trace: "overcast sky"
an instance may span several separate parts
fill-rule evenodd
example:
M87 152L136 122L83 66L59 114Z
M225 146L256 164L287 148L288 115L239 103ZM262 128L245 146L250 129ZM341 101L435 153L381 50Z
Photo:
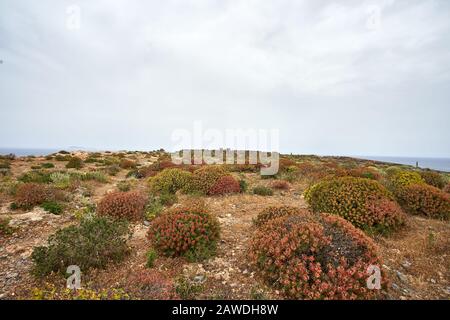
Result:
M256 1L234 0L122 1L104 0L68 1L0 0L0 147L56 147L79 146L102 149L172 149L171 135L177 128L192 130L194 121L201 121L203 127L217 129L279 129L280 152L344 155L450 156L450 0L301 1L273 0Z

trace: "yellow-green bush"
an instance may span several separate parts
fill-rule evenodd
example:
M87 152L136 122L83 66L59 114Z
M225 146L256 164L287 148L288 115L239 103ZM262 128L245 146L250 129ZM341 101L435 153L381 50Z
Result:
M184 192L189 193L196 193L207 194L209 190L213 187L220 178L227 175L227 171L224 167L213 165L206 165L196 170L192 175L192 177L183 189Z
M315 212L325 212L339 215L349 221L356 226L366 230L384 232L396 228L404 223L405 215L393 199L392 194L377 181L364 178L346 177L325 180L314 185L305 191L305 198L311 208Z
M164 193L175 193L179 190L184 188L192 179L192 175L190 172L175 168L166 169L159 173L155 176L149 179L149 183L151 191L155 192Z
M389 180L389 184L393 191L395 192L395 191L408 186L415 184L421 184L425 183L420 174L416 172L410 171L399 171L391 176Z

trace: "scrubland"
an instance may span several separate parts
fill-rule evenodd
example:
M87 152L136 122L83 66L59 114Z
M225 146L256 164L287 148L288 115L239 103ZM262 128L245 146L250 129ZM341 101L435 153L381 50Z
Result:
M60 152L44 157L24 157L4 156L0 157L0 299L450 299L450 174L354 158L281 155L279 172L274 176L260 176L260 165L174 165L166 152L160 150L148 152ZM67 268L70 264L80 266L82 289L66 289ZM369 266L377 266L381 271L380 290L367 288Z

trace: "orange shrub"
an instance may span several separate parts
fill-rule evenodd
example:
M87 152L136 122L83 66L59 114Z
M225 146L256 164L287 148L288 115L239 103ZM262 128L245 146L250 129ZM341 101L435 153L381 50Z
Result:
M120 167L123 169L128 169L135 168L136 166L136 162L128 159L122 159L120 162Z
M97 213L101 216L109 216L119 218L125 218L131 220L139 220L143 218L144 213L148 198L139 192L133 191L131 192L119 192L111 193L105 196L98 204L97 209Z
M429 216L430 217L448 219L450 218L450 195L439 189L425 184L413 184L403 188L397 192L397 196L400 203L405 209L408 212L412 214Z
M16 193L15 198L15 203L20 207L25 209L29 209L37 205L39 205L45 202L50 201L56 200L58 196L57 191L53 188L42 184L34 183L26 183L19 186Z
M154 219L150 226L148 233L148 237L155 249L167 256L184 256L191 261L198 261L209 257L214 254L217 241L219 238L219 224L217 220L205 211L203 212L192 212L189 209L183 212L167 212Z
M282 190L289 190L291 186L289 182L282 180L276 180L272 182L270 186L271 186L271 188Z
M392 195L378 182L370 179L349 177L341 177L323 181L307 189L304 197L314 212L325 212L339 215L349 221L356 226L364 229L385 232L396 228L404 223L405 217L404 213L394 204ZM378 207L379 203L383 205Z
M256 266L267 283L282 291L288 299L368 299L377 298L380 290L371 290L367 288L367 270L370 265L374 265L380 268L382 264L377 255L377 249L374 243L362 232L340 217L324 214L310 214L306 210L296 215L289 215L271 220L257 230L251 242L250 255L251 260ZM382 286L386 286L386 280L383 274L382 279Z
M210 195L220 195L232 193L239 193L240 191L240 185L238 181L233 177L229 175L219 178L217 181L208 191L209 196Z

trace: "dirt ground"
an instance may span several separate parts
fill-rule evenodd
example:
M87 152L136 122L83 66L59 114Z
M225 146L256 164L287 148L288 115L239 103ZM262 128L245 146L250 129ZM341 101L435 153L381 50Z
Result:
M270 205L289 205L306 209L306 204L301 194L305 186L299 183L294 183L289 191L275 191L275 195L266 197L249 194L243 194L204 198L212 214L218 218L221 228L221 238L215 257L201 263L189 263L179 257L175 259L159 257L154 267L173 279L186 279L200 288L189 298L202 299L283 299L279 292L268 287L258 278L248 261L247 254L248 243L254 231L252 221L262 209ZM448 222L409 216L407 226L402 230L388 237L376 236L375 240L384 263L383 267L390 279L390 289L385 293L386 299L450 299L450 226ZM45 244L48 237L58 229L77 222L74 216L69 212L59 215L51 215L39 207L27 212L13 212L8 208L11 200L4 196L0 200L0 217L11 217L10 225L16 231L10 236L0 236L0 299L30 298L31 289L43 284L30 275L31 261L30 256L34 246ZM93 288L114 287L127 275L145 268L146 253L150 245L146 237L148 226L141 223L133 225L134 232L130 242L132 253L124 262L112 266L106 270L95 271L83 276L83 283ZM96 202L105 194L116 189L116 182L125 179L126 171L121 171L106 184L94 183L90 186L93 190L92 200ZM13 175L18 176L37 163L48 162L40 158L29 161L14 161L12 168ZM246 173L245 176L251 185L270 183L264 180L259 180L256 174ZM54 162L60 169L64 169L63 163ZM138 187L145 188L145 182L141 181ZM142 158L138 160L144 162L150 160ZM181 195L179 201L186 197Z

